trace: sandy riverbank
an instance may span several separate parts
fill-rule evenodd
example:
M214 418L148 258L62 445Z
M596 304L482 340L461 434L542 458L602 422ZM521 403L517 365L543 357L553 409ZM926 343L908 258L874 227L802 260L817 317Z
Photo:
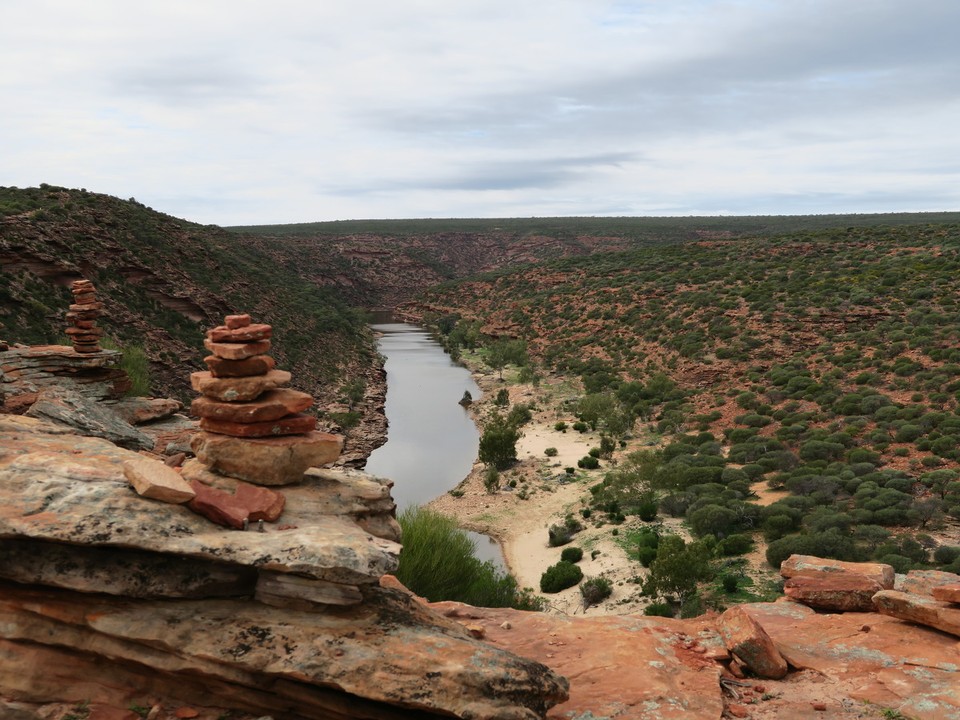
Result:
M481 419L492 407L492 399L500 388L507 387L511 404L534 402L537 408L532 421L523 427L523 434L517 445L518 465L502 474L501 490L489 494L483 486L483 466L478 463L453 494L448 493L433 500L428 507L453 517L463 527L490 535L501 544L508 567L521 586L531 588L539 594L539 578L546 568L558 561L562 548L548 546L548 528L571 513L577 516L589 495L589 487L600 481L609 464L595 471L577 470L573 476L565 472L599 443L599 434L590 432L581 434L569 428L564 433L553 428L559 419L572 424L574 417L558 410L563 398L572 393L562 380L549 378L537 386L500 382L494 374L473 373L484 394L484 400L471 409ZM570 544L584 549L584 556L579 564L586 578L602 576L610 580L614 587L613 596L601 605L585 610L590 614L622 614L640 611L648 602L639 596L639 585L631 581L644 571L617 542L627 531L629 523L620 528L617 536L612 535L612 525L596 527L585 521L586 528ZM574 588L547 596L552 613L575 614L585 612L578 589ZM543 451L550 446L557 449L557 456L547 457ZM621 454L636 449L634 445L625 449Z

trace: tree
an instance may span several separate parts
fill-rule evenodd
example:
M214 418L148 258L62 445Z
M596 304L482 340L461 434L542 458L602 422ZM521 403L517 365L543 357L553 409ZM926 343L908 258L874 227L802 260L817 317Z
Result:
M516 443L520 436L518 429L496 413L486 425L479 442L479 459L486 464L494 467L499 470L509 467L516 459Z
M713 573L710 564L710 551L704 543L700 542L686 544L683 539L675 535L660 537L656 558L650 563L650 573L642 588L645 595L659 597L675 596L682 607L684 603L696 594L698 583L709 579Z

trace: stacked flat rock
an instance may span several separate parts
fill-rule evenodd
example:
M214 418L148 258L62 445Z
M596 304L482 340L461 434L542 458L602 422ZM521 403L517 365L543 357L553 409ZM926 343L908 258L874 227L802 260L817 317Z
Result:
M89 280L78 280L70 284L74 302L69 306L69 310L66 316L68 324L66 333L70 338L74 349L77 353L86 354L101 352L100 341L104 331L96 326L96 319L102 314L103 304L96 301L96 289Z
M191 413L200 418L201 433L194 437L192 447L199 460L216 472L261 485L281 485L299 482L307 468L330 463L339 456L343 441L341 437L315 431L316 417L304 413L314 402L309 394L286 388L292 378L289 372L275 369L275 361L267 354L271 345L272 328L268 325L252 323L249 314L226 316L224 325L209 331L204 345L212 354L204 359L210 370L191 374L192 388L202 394L191 405Z

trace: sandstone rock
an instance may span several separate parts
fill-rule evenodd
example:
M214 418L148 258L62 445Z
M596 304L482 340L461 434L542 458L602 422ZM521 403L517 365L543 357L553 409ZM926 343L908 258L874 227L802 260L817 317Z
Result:
M944 602L956 604L960 604L960 582L949 585L944 585L933 588L932 594L934 599Z
M254 400L265 392L286 385L290 382L291 376L290 372L279 370L270 370L265 375L241 377L227 377L223 378L215 377L209 372L196 372L191 374L191 384L193 389L207 397L227 402L244 402Z
M180 505L146 502L130 490L123 472L123 462L140 456L100 439L60 433L56 427L33 419L0 414L0 537L160 552L237 565L246 565L349 584L374 584L381 575L395 571L400 547L394 542L372 536L351 518L309 514L292 506L303 495L285 493L296 530L281 530L268 522L266 533L226 531Z
M294 414L275 420L263 422L232 422L210 418L201 418L199 425L202 430L240 438L266 438L295 435L303 435L316 429L317 421L315 416L304 414Z
M960 636L960 609L947 603L924 596L892 590L885 590L877 593L874 598L874 602L879 612L903 620L929 626L956 636Z
M743 664L760 677L775 679L782 679L788 672L787 664L766 632L740 605L727 610L718 618L717 627L728 650L739 658Z
M212 355L204 358L205 363L209 369L213 377L243 377L263 375L274 369L276 360L267 355L258 355L242 360L226 360Z
M0 545L0 577L22 584L42 585L90 593L101 593L136 598L207 598L253 596L258 576L256 569L178 555L113 547L107 548L34 541L5 539Z
M164 502L178 504L190 501L194 498L195 492L185 480L175 471L159 460L154 460L144 457L140 457L124 461L123 466L124 474L139 495Z
M301 577L285 574L262 571L259 576L254 597L262 603L279 607L310 610L325 605L350 606L362 602L363 596L358 586L333 583L326 581Z
M858 611L867 612L873 610L873 596L882 589L878 582L861 574L848 572L816 572L808 571L790 577L784 584L784 593L789 598L819 610L838 612Z
M911 570L905 575L898 575L894 589L899 591L932 597L934 588L944 585L949 585L958 582L958 576L953 573L935 570Z
M248 314L237 314L233 315L229 315L225 317L225 326L230 329L235 329L249 326L251 323L251 316Z
M246 343L269 339L272 335L272 328L269 324L251 324L238 328L230 328L226 326L219 326L207 332L207 337L214 343Z
M441 614L457 608L485 628L487 643L545 664L558 674L572 678L569 700L551 710L546 716L552 720L603 718L634 718L646 720L680 720L719 718L724 708L719 683L720 670L716 663L685 649L685 638L717 633L704 619L682 620L636 616L569 616L491 608L475 608L452 602L430 603L430 608Z
M228 707L251 713L310 720L389 720L452 717L498 720L535 720L567 696L567 682L543 665L469 637L457 623L445 619L396 592L372 587L363 604L327 612L293 611L242 600L144 601L97 596L0 586L0 623L5 628L0 644L0 693L28 700L61 698L75 692L75 701L89 700L125 706L132 702L124 693L168 697L174 704ZM82 654L64 648L83 648Z
M137 449L152 449L154 445L152 440L103 406L67 388L55 386L47 386L39 392L37 400L25 414L31 417L52 421L66 426L85 436L102 437L122 447Z
M906 717L930 720L947 720L960 716L960 671L956 659L956 640L929 628L906 624L894 618L872 613L819 614L802 604L788 603L756 603L742 606L768 633L785 659L795 668L817 672L830 681L820 686L825 694L834 686L843 693L832 698L865 701L899 710ZM778 708L775 701L768 704L773 712Z
M137 425L169 418L181 410L183 406L181 402L175 399L165 398L127 397L109 405L110 409L130 425Z
M206 485L194 479L189 485L196 496L189 503L190 509L218 524L242 530L245 521L254 522L261 520L272 522L278 519L283 510L286 498L282 494L265 488L241 482L237 483L234 493Z
M320 432L312 432L306 435L271 438L258 438L242 439L200 431L192 440L191 447L199 460L214 470L233 477L260 485L284 485L300 482L307 468L321 466L336 460L342 447L343 437Z
M246 343L222 343L214 342L209 339L204 339L204 345L208 351L221 358L231 360L243 360L257 355L261 355L269 351L271 344L271 340L262 340Z
M801 573L820 572L843 572L858 573L874 580L884 589L893 589L895 576L892 566L881 563L864 563L848 562L801 555L792 555L781 564L780 574L787 579Z
M202 396L195 399L191 405L191 414L199 417L239 423L253 423L277 420L291 414L303 412L313 404L313 398L309 394L285 388L265 392L254 401L236 402L221 402Z

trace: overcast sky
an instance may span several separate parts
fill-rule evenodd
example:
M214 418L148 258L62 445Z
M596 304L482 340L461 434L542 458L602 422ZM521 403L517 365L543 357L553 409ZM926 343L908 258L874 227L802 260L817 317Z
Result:
M939 0L83 0L0 0L0 185L33 186L43 182L132 197L160 211L200 222L226 225L362 218L748 214L960 210L960 0Z

